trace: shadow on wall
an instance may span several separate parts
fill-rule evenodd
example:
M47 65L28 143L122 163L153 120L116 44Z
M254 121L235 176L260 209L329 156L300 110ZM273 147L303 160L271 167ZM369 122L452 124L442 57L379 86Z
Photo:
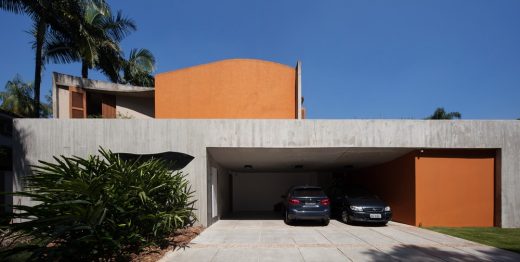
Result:
M509 251L498 249L494 249L478 250L478 254L471 254L455 248L448 248L451 250L441 249L436 247L432 247L412 245L402 245L389 248L383 252L376 249L372 249L363 252L370 257L372 261L389 261L393 259L397 259L401 261L431 261L440 259L454 261L480 261L484 260L497 261L519 261L520 255Z
M6 192L12 192L21 189L25 187L24 181L24 177L31 174L31 169L27 155L27 147L25 142L29 135L26 130L18 128L15 120L13 127L13 171L11 174L11 176L6 179ZM18 200L13 200L13 196L7 196L6 203L9 206L15 204L20 204L21 200L18 196L16 199ZM13 210L9 207L7 211L11 211Z

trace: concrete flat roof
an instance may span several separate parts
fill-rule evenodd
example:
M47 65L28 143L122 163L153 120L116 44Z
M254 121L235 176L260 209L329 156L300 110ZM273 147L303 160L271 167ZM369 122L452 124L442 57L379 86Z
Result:
M149 97L154 98L155 89L151 87L146 87L127 85L120 84L97 80L86 79L74 76L53 72L53 82L54 86L71 86L80 87L84 89L96 92L102 93L113 94L117 94L130 96Z
M208 148L208 151L216 162L225 168L233 171L252 172L261 172L265 171L274 172L295 172L310 171L352 169L361 168L388 162L415 150L414 148L335 148L314 148ZM243 167L250 164L251 168Z

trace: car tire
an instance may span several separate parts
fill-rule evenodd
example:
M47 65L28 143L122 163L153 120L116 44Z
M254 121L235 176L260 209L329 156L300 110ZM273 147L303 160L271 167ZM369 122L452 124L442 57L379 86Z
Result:
M289 225L293 222L291 221L293 220L289 219L287 210L285 213L285 217L284 220L287 225Z
M330 220L328 217L326 220L325 218L322 222L323 226L328 226L330 222Z
M348 213L347 211L342 211L341 214L341 218L342 222L344 222L346 224L350 224L351 222L349 218Z

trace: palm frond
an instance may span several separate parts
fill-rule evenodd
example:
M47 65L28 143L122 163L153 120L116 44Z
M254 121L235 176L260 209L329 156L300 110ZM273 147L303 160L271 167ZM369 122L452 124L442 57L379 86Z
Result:
M17 0L0 0L0 9L10 12L15 13L21 13L25 11L25 7L23 3L23 1Z
M106 31L110 38L117 42L122 41L125 37L137 29L136 28L135 22L131 19L123 16L122 11L118 11L117 15L115 17L110 15L111 16L105 16L103 20L102 27Z

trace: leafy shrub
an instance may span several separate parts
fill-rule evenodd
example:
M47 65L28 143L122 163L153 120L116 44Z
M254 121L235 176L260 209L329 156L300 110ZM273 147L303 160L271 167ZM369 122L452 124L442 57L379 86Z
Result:
M176 229L183 227L195 221L191 187L183 174L179 171L171 171L165 161L157 159L145 161L124 161L111 152L99 149L100 156L91 156L85 159L78 157L54 157L56 163L42 162L33 168L34 174L26 178L26 191L14 194L20 196L31 197L37 204L33 206L17 205L13 206L15 212L10 216L16 223L8 225L9 237L32 238L31 245L22 245L3 252L4 256L28 251L32 253L31 260L73 261L86 260L123 259L130 253L135 252L148 245L156 244Z

